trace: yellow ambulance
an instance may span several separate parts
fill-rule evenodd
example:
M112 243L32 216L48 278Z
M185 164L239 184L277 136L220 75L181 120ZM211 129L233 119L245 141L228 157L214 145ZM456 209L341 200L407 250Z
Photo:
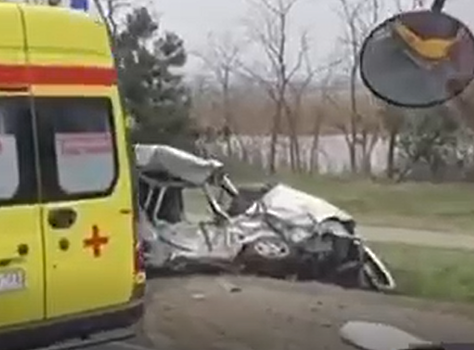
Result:
M134 202L130 152L126 134L125 120L119 98L116 72L105 26L86 14L64 8L0 2L0 346L2 350L24 345L26 341L48 343L66 338L83 337L99 332L132 326L142 319L145 280L137 236L137 215Z

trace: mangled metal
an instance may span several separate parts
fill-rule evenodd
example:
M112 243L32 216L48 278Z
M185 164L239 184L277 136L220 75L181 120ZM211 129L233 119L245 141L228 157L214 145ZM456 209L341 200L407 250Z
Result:
M356 233L354 219L347 213L324 200L282 184L266 185L253 188L236 188L226 173L222 163L216 160L207 160L167 146L157 145L137 145L136 150L140 190L140 231L145 253L146 264L151 269L164 269L177 270L198 267L214 267L231 269L237 271L282 277L294 275L301 279L315 279L332 282L347 286L369 287L378 290L392 290L395 286L392 276L383 264ZM189 221L183 197L183 191L191 188L201 192L206 201L199 206L206 206L212 214L208 217L201 215L196 222ZM222 204L222 195L229 199L228 205ZM220 195L213 194L217 188Z
M211 159L204 159L184 151L164 145L135 145L136 164L141 172L145 173L149 171L153 173L161 172L167 174L169 177L178 179L193 185L199 186L205 183L216 173L223 169L223 164L217 160Z

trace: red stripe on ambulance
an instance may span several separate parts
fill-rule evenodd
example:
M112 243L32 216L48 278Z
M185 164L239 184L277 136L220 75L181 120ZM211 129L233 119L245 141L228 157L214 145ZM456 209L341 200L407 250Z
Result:
M0 64L0 87L27 85L87 85L110 86L117 84L117 71L113 68L78 66L52 66L32 65L28 66L24 65L10 65Z

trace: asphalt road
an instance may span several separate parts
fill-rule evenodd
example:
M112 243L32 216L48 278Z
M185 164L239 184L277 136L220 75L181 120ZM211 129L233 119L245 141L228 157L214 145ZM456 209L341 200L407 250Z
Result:
M130 341L121 341L119 342L113 342L106 344L99 345L91 347L87 347L87 348L82 350L138 350L154 350L157 348L154 348L140 344L140 342Z
M157 350L156 348L149 344L145 342L138 340L133 339L131 340L118 341L114 341L98 344L100 345L85 346L75 345L72 347L67 346L61 349L61 350L65 349L70 350L68 349L81 350ZM167 350L160 347L160 350ZM47 348L43 350L48 350L51 348Z
M385 242L404 243L408 244L432 247L474 250L474 236L420 230L380 227L360 226L359 229L361 235L369 241L378 242ZM90 346L79 350L159 350L167 350L173 348L167 345L166 337L163 337L163 341L159 341L160 344L159 348L151 346L148 341L140 339L129 339L121 341L114 341L98 345Z
M129 331L120 331L109 333L105 336L101 335L82 341L73 340L69 342L61 343L49 347L38 349L39 350L157 350L150 339L147 340L148 336L143 336L129 337L134 333L129 333ZM159 336L161 334L154 334L159 337L154 337L161 343ZM168 349L160 347L160 350L168 350ZM166 337L162 336L164 340Z

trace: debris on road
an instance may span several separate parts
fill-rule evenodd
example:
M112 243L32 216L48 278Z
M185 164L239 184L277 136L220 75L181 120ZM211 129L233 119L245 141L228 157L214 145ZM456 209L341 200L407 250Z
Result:
M222 278L218 278L220 279L217 279L218 284L225 290L230 293L232 293L241 292L242 290L240 287Z
M203 300L205 299L205 295L200 293L196 293L192 295L192 298L195 300Z
M413 335L402 330L386 324L361 321L349 321L342 326L340 330L341 339L350 344L355 346L360 349L369 350L386 350L415 348L415 346L426 346L427 350L431 344L427 341Z

